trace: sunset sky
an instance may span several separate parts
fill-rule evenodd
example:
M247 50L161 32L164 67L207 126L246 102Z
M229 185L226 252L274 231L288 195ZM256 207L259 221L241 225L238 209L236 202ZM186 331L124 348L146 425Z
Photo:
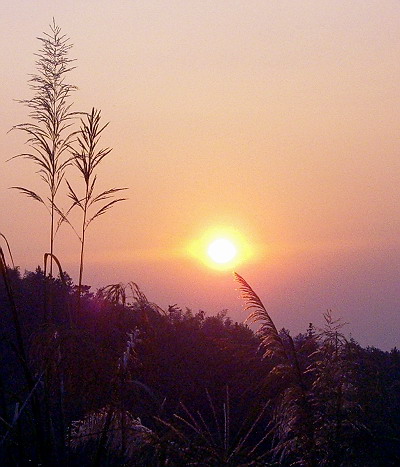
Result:
M72 1L16 0L2 3L0 64L2 72L0 127L0 231L9 238L16 264L33 271L49 248L49 218L43 207L8 187L18 185L46 193L31 163L21 160L5 161L26 149L23 133L7 132L13 125L27 121L27 109L14 100L32 97L26 81L35 70L34 55L40 45L37 39L54 18L74 44L70 54L77 67L70 75L70 83L79 86L73 97L75 111L89 111L93 106L101 109L104 122L110 121L101 143L114 149L99 171L99 188L129 187L126 200L89 227L84 282L96 287L117 282L136 281L149 298L163 307L173 304L214 313L226 308L234 320L242 321L245 317L231 270L215 269L191 253L191 247L213 231L233 232L250 252L235 268L259 294L278 327L286 327L294 333L305 331L310 321L320 327L324 310L331 309L348 324L347 330L359 343L387 349L400 344L400 5L397 0L287 0L99 0ZM75 281L78 274L79 244L67 226L57 235L55 253ZM77 177L71 170L67 177L78 186Z

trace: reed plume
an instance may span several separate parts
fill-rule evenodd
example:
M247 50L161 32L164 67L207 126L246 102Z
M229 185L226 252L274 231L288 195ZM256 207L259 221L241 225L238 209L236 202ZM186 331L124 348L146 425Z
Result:
M275 441L275 446L271 453L278 457L280 462L290 458L294 453L299 457L299 465L310 467L316 466L315 455L315 445L312 406L312 396L306 383L305 372L299 362L298 353L292 338L286 330L279 333L273 321L259 297L245 280L239 274L234 273L235 280L239 283L239 288L242 297L245 302L245 309L251 312L245 321L256 323L261 321L261 325L257 332L260 339L260 346L263 350L263 358L271 358L274 364L270 374L286 380L286 387L281 394L274 413L272 427L270 433Z
M82 292L82 285L84 265L84 254L86 238L86 232L90 224L96 219L104 214L116 204L127 198L116 198L115 194L127 188L112 188L95 194L97 178L95 171L104 158L111 152L111 148L98 148L99 141L102 133L109 123L102 126L100 123L101 117L101 112L93 108L90 114L86 114L86 118L81 118L81 126L77 136L77 148L69 145L72 155L71 163L78 171L84 182L84 194L79 196L68 180L66 182L69 190L68 195L72 202L66 214L59 211L60 217L60 224L65 221L72 227L68 219L68 215L76 206L82 211L82 222L80 232L78 236L81 245L80 252L80 258L78 288L78 310L79 312Z
M44 33L44 37L39 37L42 47L36 55L36 73L31 75L29 86L34 94L32 98L18 101L29 108L29 117L33 121L16 125L12 128L21 131L27 135L26 142L31 151L20 153L12 158L22 158L32 161L38 168L37 172L47 187L48 194L45 198L34 191L24 187L17 186L11 187L45 206L50 215L50 255L54 254L54 242L57 210L55 200L67 167L70 163L69 149L75 134L71 130L72 120L76 114L71 109L70 96L77 87L66 82L67 75L74 68L72 64L73 60L68 57L69 51L72 47L67 36L61 33L61 29L53 20L49 33ZM50 260L50 275L52 275L52 265L54 261Z

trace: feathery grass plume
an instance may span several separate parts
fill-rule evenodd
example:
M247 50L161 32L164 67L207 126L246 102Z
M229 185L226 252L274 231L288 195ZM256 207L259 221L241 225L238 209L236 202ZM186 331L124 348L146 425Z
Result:
M139 341L139 329L127 333L126 347L117 362L112 382L111 400L109 404L86 415L82 420L72 422L68 443L75 449L92 441L97 443L93 461L93 465L99 465L108 450L127 458L132 459L136 452L152 441L152 431L143 425L139 418L135 418L126 407L124 396L127 386L131 383L135 383L131 378L131 367L130 363L137 364L137 359L135 347Z
M101 135L108 124L100 125L101 112L93 107L91 113L87 114L85 119L81 117L81 126L79 132L77 132L77 148L69 145L72 154L71 163L78 171L84 182L84 193L82 196L77 194L70 182L66 181L69 191L68 195L72 202L66 214L62 214L59 209L60 219L59 225L65 221L73 228L72 224L68 221L68 214L77 206L82 212L82 222L80 230L80 234L77 234L81 244L78 289L78 313L80 308L80 303L82 291L82 284L84 264L84 253L87 229L93 221L104 214L116 204L127 198L116 198L116 193L128 188L112 188L95 194L97 178L95 171L98 166L111 151L111 148L104 148L100 149L98 146Z
M104 447L116 453L120 453L123 442L123 431L126 438L124 442L126 446L123 455L128 458L132 459L135 453L145 445L151 442L152 438L152 431L148 428L144 426L139 418L135 418L129 411L122 411L118 408L113 406L107 406L87 414L82 420L72 422L70 437L71 447L76 450L91 441L100 442L103 435ZM121 421L124 420L124 428Z
M247 282L239 274L234 273L235 280L239 283L241 295L245 302L245 310L249 310L250 314L246 320L254 323L261 322L261 326L257 332L261 341L260 345L264 351L263 358L269 357L274 359L274 366L270 374L272 377L277 376L286 380L287 385L280 397L275 410L270 433L275 441L275 446L271 452L282 462L295 456L299 465L310 467L316 465L315 454L314 423L312 409L312 395L305 381L305 369L301 368L293 340L288 332L284 331L280 334L277 330L275 325L260 299Z
M257 333L261 340L261 346L264 352L263 355L264 358L271 357L276 357L282 361L279 363L289 363L289 358L284 344L274 323L259 297L245 280L245 279L235 272L234 275L235 280L239 283L239 289L241 296L245 303L244 311L250 311L250 313L244 322L256 323L261 322L261 325L257 332Z
M74 67L70 64L74 61L68 57L69 51L72 47L67 36L63 34L53 19L49 32L38 38L42 47L36 55L36 73L31 75L29 86L34 94L33 98L18 101L30 109L29 115L31 122L16 125L12 128L24 132L27 136L27 143L31 150L17 155L11 159L20 157L31 161L40 168L37 172L48 188L48 194L45 199L37 193L26 188L17 186L12 187L45 206L51 216L50 235L50 253L54 254L54 244L56 213L55 200L66 169L70 162L69 148L75 134L71 130L72 120L76 114L71 111L70 95L77 87L66 82L67 75ZM50 275L52 275L52 259L50 265Z

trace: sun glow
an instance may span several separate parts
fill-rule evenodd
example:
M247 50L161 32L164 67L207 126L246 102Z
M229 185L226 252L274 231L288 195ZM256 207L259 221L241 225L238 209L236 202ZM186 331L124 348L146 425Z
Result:
M207 230L203 235L196 240L192 242L188 249L189 254L209 268L220 270L232 270L239 264L250 259L252 255L252 250L242 234L232 228L223 227L221 228L215 228Z

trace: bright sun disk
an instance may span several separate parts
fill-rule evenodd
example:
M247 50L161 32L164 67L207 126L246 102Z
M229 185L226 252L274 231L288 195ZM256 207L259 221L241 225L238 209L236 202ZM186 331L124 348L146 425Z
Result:
M227 226L215 226L208 229L188 243L185 252L208 268L221 272L230 270L252 259L254 255L254 249L246 239L244 235L235 228Z
M233 243L233 242L225 238L218 238L209 244L207 251L208 256L216 263L220 264L224 264L229 262L235 258L237 254L237 249Z

